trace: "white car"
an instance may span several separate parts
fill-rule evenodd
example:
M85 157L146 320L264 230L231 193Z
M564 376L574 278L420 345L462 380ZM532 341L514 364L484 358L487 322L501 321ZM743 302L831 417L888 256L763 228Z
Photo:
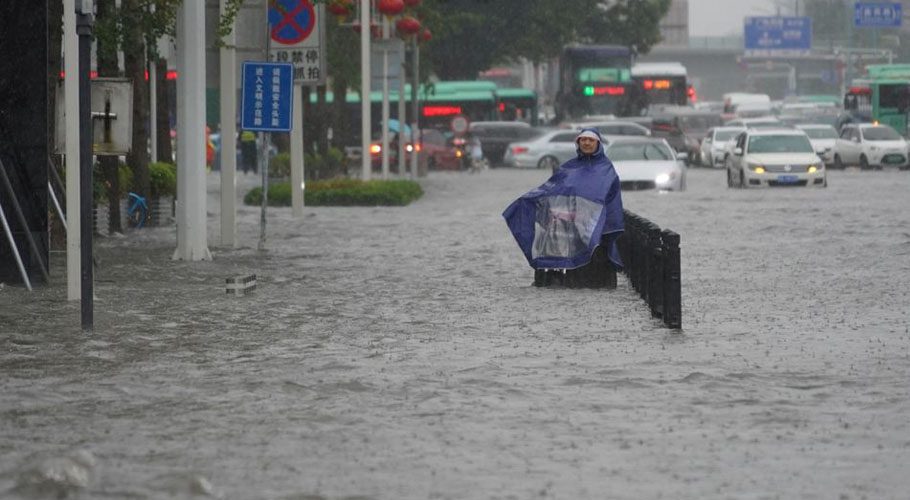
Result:
M622 190L650 189L680 191L686 189L686 168L683 162L684 152L677 156L665 139L633 136L612 136L606 148L606 155L612 162L620 180Z
M611 135L651 136L651 130L637 123L631 121L610 119L605 121L571 122L564 125L568 128L572 128L577 130L585 128L596 128L602 136Z
M700 164L704 166L719 168L723 168L725 159L727 152L727 143L746 129L742 127L728 127L724 126L711 128L701 142L700 151Z
M538 135L526 140L509 143L505 151L503 162L506 166L522 168L537 168L553 170L566 161L577 156L577 145L575 141L579 131L560 128L561 129L544 130Z
M859 165L862 170L873 168L881 169L885 166L897 167L903 170L910 168L907 142L891 126L869 123L844 125L836 142L833 162L836 168L843 168L848 165Z
M832 125L816 124L796 124L795 128L804 131L808 136L813 147L828 168L834 165L834 150L838 134Z
M724 126L732 126L748 128L777 128L785 125L775 117L769 116L764 117L746 118L736 118L725 122Z
M796 186L827 187L825 163L818 156L805 132L800 130L784 128L776 129L764 128L762 129L750 129L738 135L732 153L726 159L726 164L728 187L744 188L768 186Z

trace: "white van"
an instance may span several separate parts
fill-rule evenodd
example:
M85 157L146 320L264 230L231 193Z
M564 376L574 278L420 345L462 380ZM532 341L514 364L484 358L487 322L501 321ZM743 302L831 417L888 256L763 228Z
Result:
M736 92L724 94L723 98L725 119L730 119L736 116L737 108L743 104L750 104L745 108L760 109L766 105L770 115L771 103L770 95L765 94Z

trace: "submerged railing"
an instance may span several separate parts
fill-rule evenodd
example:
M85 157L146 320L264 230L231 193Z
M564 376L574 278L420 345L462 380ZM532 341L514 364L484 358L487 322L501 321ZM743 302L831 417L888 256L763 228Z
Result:
M624 209L625 233L616 241L625 267L623 270L633 287L648 304L653 317L661 318L664 324L670 328L681 329L681 299L680 236L671 230L663 230L653 222L630 211Z

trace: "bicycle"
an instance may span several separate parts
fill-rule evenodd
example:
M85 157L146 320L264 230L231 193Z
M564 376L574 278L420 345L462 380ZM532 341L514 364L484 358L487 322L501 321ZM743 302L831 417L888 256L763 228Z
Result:
M132 226L138 228L142 228L146 222L150 220L150 215L147 203L145 198L133 192L129 192L128 197L130 200L129 206L127 212L128 219Z

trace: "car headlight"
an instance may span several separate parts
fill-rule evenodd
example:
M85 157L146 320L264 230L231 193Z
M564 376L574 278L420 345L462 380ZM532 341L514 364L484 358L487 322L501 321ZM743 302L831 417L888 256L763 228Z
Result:
M663 173L656 176L655 181L656 184L660 185L669 183L672 177L669 173Z
M763 165L755 163L747 163L748 168L756 173L761 174L766 172L766 171Z
M822 163L818 163L820 164L813 164L808 166L807 169L807 173L811 174L822 170L824 167Z

